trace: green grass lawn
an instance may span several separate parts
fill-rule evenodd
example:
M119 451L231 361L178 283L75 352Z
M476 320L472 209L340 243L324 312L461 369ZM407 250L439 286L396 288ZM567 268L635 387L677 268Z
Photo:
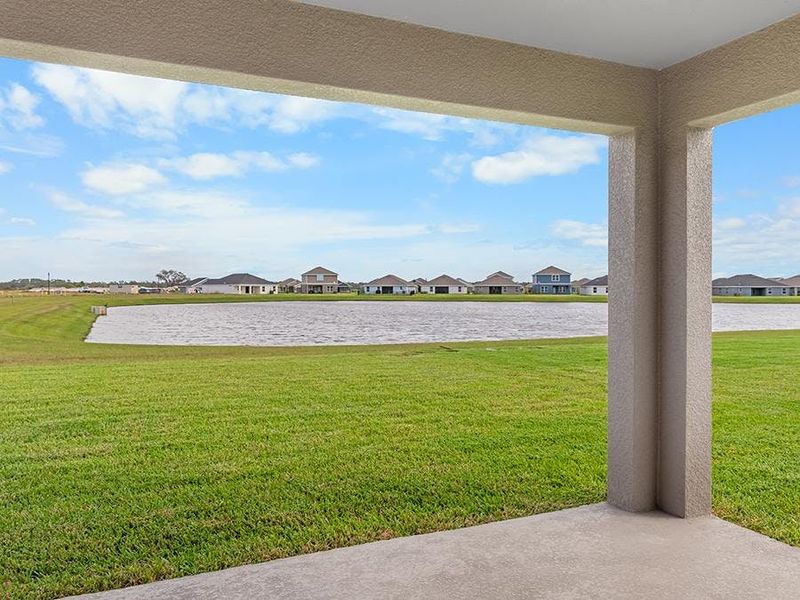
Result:
M90 304L188 300L169 297L0 297L0 538L0 596L42 598L122 586L390 537L457 527L600 501L605 498L606 338L536 341L327 348L251 348L108 346L81 342L91 325ZM792 544L800 543L800 332L716 334L715 338L714 507L719 515Z

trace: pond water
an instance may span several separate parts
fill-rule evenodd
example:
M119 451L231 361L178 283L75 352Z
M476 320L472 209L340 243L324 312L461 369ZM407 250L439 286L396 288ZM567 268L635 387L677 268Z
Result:
M273 302L154 305L109 308L107 316L99 317L87 338L88 342L122 344L268 346L291 346L399 343L557 338L602 335L607 334L607 305L602 303L474 302L282 301ZM716 331L800 329L800 304L716 304L713 308L713 327Z

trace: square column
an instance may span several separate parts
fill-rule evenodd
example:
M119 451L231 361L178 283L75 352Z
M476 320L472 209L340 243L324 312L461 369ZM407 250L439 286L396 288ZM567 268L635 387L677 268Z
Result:
M711 291L711 130L680 127L669 132L642 129L611 137L609 160L609 396L608 419L608 501L628 511L647 511L657 507L676 516L687 517L709 514L711 506Z
M611 137L609 151L609 308L608 441L608 501L619 508L636 512L652 510L656 505L658 440L657 415L657 356L658 294L653 285L658 264L657 157L657 138L654 129L649 131L639 130Z
M708 514L711 510L711 375L712 181L712 130L677 125L662 133L660 147L660 205L662 214L659 294L660 298L659 373L659 458L657 503L662 510L681 517L690 517Z

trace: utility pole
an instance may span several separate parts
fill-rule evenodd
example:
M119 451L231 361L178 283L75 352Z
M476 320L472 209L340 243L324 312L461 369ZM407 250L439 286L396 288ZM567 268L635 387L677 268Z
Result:
M47 294L49 297L51 289L51 281L50 272L48 272L47 277Z

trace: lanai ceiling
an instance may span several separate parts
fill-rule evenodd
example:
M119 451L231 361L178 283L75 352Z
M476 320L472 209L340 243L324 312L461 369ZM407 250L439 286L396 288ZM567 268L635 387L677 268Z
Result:
M660 69L669 66L800 12L800 0L302 0L306 3L442 29L607 60L626 64Z

